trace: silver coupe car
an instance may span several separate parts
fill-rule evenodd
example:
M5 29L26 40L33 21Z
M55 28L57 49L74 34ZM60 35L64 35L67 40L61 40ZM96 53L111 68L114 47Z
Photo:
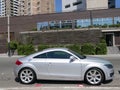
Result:
M89 84L94 85L98 85L108 80L112 80L114 76L114 72L113 65L108 61L98 58L89 57L81 55L73 51L66 48L49 48L31 55L21 58L18 59L15 64L14 72L16 77L18 77L21 83L28 84L34 83L35 81L39 79L48 80L68 80L81 81L85 81Z

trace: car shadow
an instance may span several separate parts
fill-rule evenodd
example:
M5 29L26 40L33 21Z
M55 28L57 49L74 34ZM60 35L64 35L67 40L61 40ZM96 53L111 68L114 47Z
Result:
M103 84L108 84L112 82L114 80L110 80L103 82Z
M40 84L38 83L43 84L85 84L85 82L81 81L69 81L61 80L63 81L59 80L37 80L36 83Z
M91 86L91 85L88 84L85 81L65 81L65 80L36 80L35 84L61 84L61 85L64 85L64 84L72 84L72 85L76 85L77 84L77 85ZM108 84L111 83L113 80L105 81L103 84ZM16 82L20 83L20 82L18 78L15 78L15 80ZM100 86L100 85L97 85L97 86ZM93 86L93 85L92 86Z

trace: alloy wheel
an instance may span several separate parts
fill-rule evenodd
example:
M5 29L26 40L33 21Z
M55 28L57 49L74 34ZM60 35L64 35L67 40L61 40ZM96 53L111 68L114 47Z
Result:
M19 75L20 81L25 84L29 84L34 82L35 78L35 75L33 71L34 70L28 69L27 68L22 70L21 71Z
M90 69L86 74L86 80L89 84L96 85L101 84L101 83L103 79L103 75L101 71L102 70L100 70L96 68L92 69Z

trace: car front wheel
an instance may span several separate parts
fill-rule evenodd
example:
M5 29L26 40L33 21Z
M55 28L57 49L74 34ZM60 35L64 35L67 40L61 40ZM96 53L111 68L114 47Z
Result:
M26 84L31 84L35 82L36 78L35 74L33 70L29 68L25 68L21 70L19 74L19 78L21 83Z
M93 68L89 70L86 72L85 78L85 82L86 80L88 84L95 85L99 85L103 82L104 78L103 72L99 69L97 68Z

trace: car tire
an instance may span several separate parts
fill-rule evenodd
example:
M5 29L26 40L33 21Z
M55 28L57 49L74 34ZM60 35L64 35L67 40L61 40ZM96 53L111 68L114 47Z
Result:
M103 70L101 70L97 68L91 68L93 69L89 69L86 73L85 76L85 80L88 84L93 85L101 85L101 83L102 83L104 79L104 75L102 71Z
M23 68L19 73L19 79L21 83L26 84L33 84L34 83L36 79L36 75L34 71L32 69L28 68Z

